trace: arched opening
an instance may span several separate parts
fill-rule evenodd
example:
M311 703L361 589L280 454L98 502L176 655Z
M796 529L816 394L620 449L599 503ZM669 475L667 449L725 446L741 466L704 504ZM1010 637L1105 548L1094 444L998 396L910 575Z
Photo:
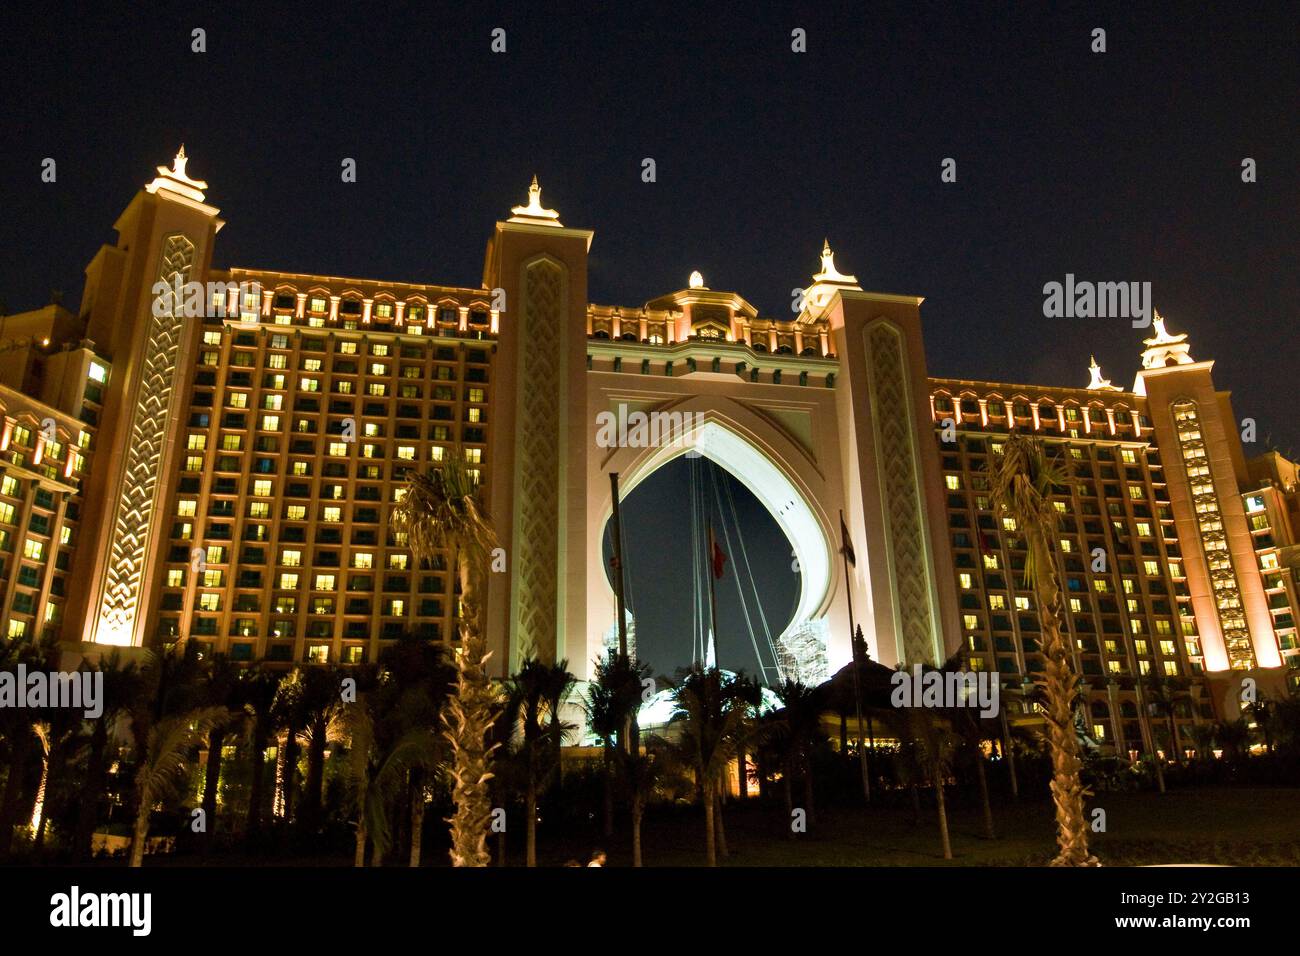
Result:
M651 633L649 619L637 627L638 656L665 672L701 656L701 643L694 640L691 621L705 617L705 642L712 610L697 605L693 583L706 585L711 569L692 556L713 520L715 539L725 555L723 579L714 579L717 610L716 660L722 667L744 670L773 682L786 676L814 684L828 676L826 613L830 600L833 551L825 524L783 466L744 436L712 418L693 428L687 444L657 448L624 472L621 489L624 517L624 543L631 607L655 603L655 627L669 627L668 620L685 621L685 631L670 645L667 635ZM643 554L673 554L670 560L649 574ZM689 494L692 468L702 489L699 500ZM658 602L684 601L686 606L663 614ZM608 566L608 511L600 527ZM648 528L642 509L660 517L660 525ZM709 501L708 515L697 505L692 528L692 500ZM661 540L638 545L637 537L658 536Z

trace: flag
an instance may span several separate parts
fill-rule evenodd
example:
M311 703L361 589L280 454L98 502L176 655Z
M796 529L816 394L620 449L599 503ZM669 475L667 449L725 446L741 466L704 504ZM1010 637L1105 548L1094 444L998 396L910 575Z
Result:
M841 552L846 558L850 566L856 567L856 556L850 540L849 533L841 512L840 517L842 544Z
M710 553L710 560L712 568L712 572L715 579L721 579L726 559L726 555L720 547L715 538L710 524L709 531Z

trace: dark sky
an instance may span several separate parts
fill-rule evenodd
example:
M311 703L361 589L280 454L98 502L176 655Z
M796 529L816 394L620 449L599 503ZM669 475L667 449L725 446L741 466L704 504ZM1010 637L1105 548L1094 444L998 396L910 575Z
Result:
M1123 320L1043 319L1043 284L1072 274L1097 281L1149 281L1172 330L1189 332L1194 356L1216 359L1216 382L1234 392L1238 415L1257 418L1259 436L1300 451L1294 415L1298 292L1300 24L1296 4L1162 5L941 5L908 2L751 9L752 5L528 5L312 5L296 9L198 3L89 10L42 3L30 13L0 12L4 62L0 81L0 298L13 311L43 304L54 287L78 300L83 269L132 195L185 141L192 175L205 179L228 224L217 241L216 264L477 286L491 224L521 199L533 172L568 226L594 228L589 293L595 302L634 305L681 287L694 268L714 287L737 290L768 314L788 315L791 287L806 284L825 235L866 289L923 295L929 366L933 375L1083 385L1090 351L1116 383L1131 387L1141 336ZM57 159L58 183L40 183L42 158ZM489 52L492 28L507 30L507 53ZM342 158L357 159L358 182L340 182ZM1090 52L1092 28L1107 29L1107 53ZM207 30L207 53L189 52L194 27ZM957 159L957 183L939 181L944 157ZM1241 182L1242 158L1257 160L1258 183ZM790 52L794 28L806 30L808 53ZM656 159L657 182L641 182L641 161Z

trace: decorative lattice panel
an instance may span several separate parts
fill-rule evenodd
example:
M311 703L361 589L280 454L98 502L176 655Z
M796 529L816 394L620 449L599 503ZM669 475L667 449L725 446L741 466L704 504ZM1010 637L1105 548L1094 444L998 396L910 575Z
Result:
M141 375L130 420L127 457L112 525L112 535L100 612L99 638L122 644L133 640L144 571L148 557L156 495L161 468L171 401L176 382L178 352L183 330L184 316L179 315L173 292L165 292L161 316L151 314L141 365ZM186 236L176 235L165 240L156 279L173 288L188 281L194 265L195 246Z
M521 655L534 650L545 655L555 648L558 631L558 567L559 517L561 334L563 315L561 267L543 258L525 269L519 374L520 400L516 423L516 466L518 470L515 535L517 587L516 594L516 645Z
M871 408L875 431L877 464L880 473L884 515L892 564L890 570L897 599L895 612L903 661L938 663L934 637L935 614L931 600L931 577L925 542L917 459L900 334L892 327L880 322L867 334Z

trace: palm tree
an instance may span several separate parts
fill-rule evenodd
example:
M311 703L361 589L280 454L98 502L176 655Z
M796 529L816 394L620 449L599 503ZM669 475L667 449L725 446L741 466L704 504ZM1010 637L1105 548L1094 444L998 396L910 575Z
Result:
M914 745L916 758L928 774L935 791L937 811L944 859L953 859L946 809L945 781L951 766L952 757L960 741L938 714L924 707L910 707L905 709L908 736Z
M217 723L212 729L207 742L207 758L204 769L204 780L201 803L205 821L211 833L215 833L217 799L222 763L222 751L226 737L234 731L234 721ZM235 695L239 675L238 668L224 655L218 654L213 657L203 676L203 698L207 706L230 708L236 704Z
M444 711L446 736L452 747L453 802L451 858L455 866L487 866L489 859L486 842L491 816L490 787L492 755L498 744L487 742L499 700L485 669L490 656L480 622L480 593L484 570L497 538L477 498L478 484L458 458L453 457L427 473L408 472L406 487L392 517L418 562L431 563L441 548L454 552L460 591L460 651L457 657L456 692Z
M251 777L245 834L250 846L257 846L265 812L266 792L265 754L274 731L275 703L284 674L258 665L241 672L235 698L245 715L250 751Z
M613 835L613 798L615 739L619 741L619 752L629 753L640 748L631 746L631 730L642 702L643 680L652 673L649 665L634 660L611 649L594 663L593 675L588 685L584 706L591 729L602 741L603 793L604 798L603 835L607 838Z
M519 751L524 766L526 866L536 867L536 825L538 797L553 772L558 770L560 741L567 726L560 719L559 710L576 680L567 668L567 660L548 666L532 656L524 660L519 671L508 680L506 694L507 727L521 726L522 733Z
M417 634L407 632L381 653L380 660L385 687L397 696L396 712L407 722L407 729L424 728L433 734L437 744L438 716L447 698L455 673L442 646ZM423 763L415 763L409 768L407 786L410 839L408 863L413 868L421 865L425 810L430 788L428 783L430 767Z
M1058 517L1050 496L1066 482L1065 472L1056 461L1047 459L1042 442L1019 434L1011 434L991 464L990 496L1003 517L1010 517L1026 540L1028 553L1025 568L1026 579L1032 584L1042 637L1041 649L1044 660L1043 686L1053 777L1051 788L1055 804L1059 852L1052 865L1065 866L1098 865L1088 850L1084 802L1086 792L1080 780L1081 763L1074 719L1077 678L1073 665L1071 650L1061 628L1060 613L1061 592L1053 549Z
M299 817L306 832L313 832L320 826L324 776L325 752L332 735L333 718L342 704L341 690L343 674L335 667L312 667L303 672L300 703L303 719L302 735L307 742L307 764L304 788Z
M231 713L225 707L206 707L186 713L165 717L151 726L148 731L145 747L140 757L135 779L137 805L129 865L134 868L142 866L151 812L157 804L176 795L190 768L193 751L208 738L214 726L231 718Z
M94 831L98 821L98 811L107 789L110 747L118 736L124 718L145 692L144 677L135 661L125 661L116 648L106 657L100 659L93 669L103 674L103 712L93 723L87 749L83 791L84 797L79 804L73 831L72 850L73 859L80 864L91 859Z
M786 760L785 776L792 783L786 785L788 795L796 772L802 776L804 788L804 808L809 824L815 824L814 783L811 760L812 751L824 737L821 726L821 716L824 709L824 693L821 688L812 688L792 680L787 680L773 691L785 707L775 715L782 733Z
M388 809L392 800L407 783L412 767L431 767L437 760L437 738L429 726L412 726L397 712L384 713L389 705L400 711L402 705L380 691L360 693L356 702L343 706L338 719L350 742L346 771L351 785L356 816L354 866L365 867L367 842L374 846L372 865L379 866L393 844L393 819Z
M643 752L639 747L634 753L619 752L620 773L629 795L632 836L633 867L643 866L641 828L645 809L657 788L663 783L678 775L674 752L660 737L651 739Z
M1140 677L1147 703L1159 714L1165 717L1170 741L1170 755L1175 762L1181 766L1183 762L1183 748L1179 738L1176 715L1178 701L1186 695L1173 681L1158 674L1153 673Z
M737 741L745 732L748 719L746 708L738 704L721 671L717 667L706 669L696 665L684 678L676 689L675 710L669 722L680 728L680 739L675 746L683 761L694 770L705 810L706 862L709 867L716 866L719 846L719 827L716 815L720 781L735 750Z

